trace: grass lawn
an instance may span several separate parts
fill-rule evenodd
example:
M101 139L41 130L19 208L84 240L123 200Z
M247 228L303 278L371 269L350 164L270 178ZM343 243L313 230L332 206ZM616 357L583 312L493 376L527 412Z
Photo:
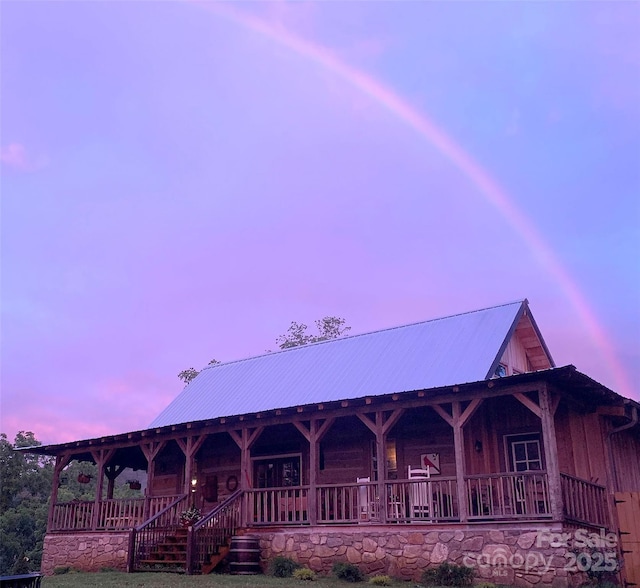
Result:
M294 578L276 578L263 575L247 576L236 576L216 574L201 576L188 576L180 574L158 573L141 573L129 574L117 572L91 573L75 573L71 573L43 578L42 588L161 588L214 587L227 588L269 588L273 587L286 588L347 588L353 584L330 577L319 577L313 582L304 582ZM397 587L413 588L414 583L395 581L392 586ZM355 585L365 588L373 585L363 582Z

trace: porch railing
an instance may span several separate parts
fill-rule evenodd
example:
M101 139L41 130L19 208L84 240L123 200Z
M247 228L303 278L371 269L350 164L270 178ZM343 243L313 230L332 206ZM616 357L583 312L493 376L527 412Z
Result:
M74 501L66 503L57 503L54 505L53 514L49 531L70 531L91 530L93 523L93 514L95 503L94 501Z
M469 516L469 520L488 519L528 519L551 518L548 479L546 472L521 472L466 476L465 481Z
M153 548L178 528L180 515L187 505L189 495L185 494L176 498L169 504L145 522L130 530L127 571L131 572L140 568L142 562L149 557Z
M570 521L607 528L609 524L606 489L605 487L567 474L560 474L565 518Z
M98 502L96 518L96 501L74 501L66 503L55 503L53 510L53 515L49 532L81 531L96 530L126 530L140 524L145 520L152 517L176 499L176 495L141 498L108 499Z
M376 499L377 484L373 482L366 482L362 483L322 485L317 487L317 514L316 519L319 524L326 523L332 524L339 523L356 523L368 520L379 520L379 514Z
M242 490L237 490L221 504L187 530L187 574L201 572L206 565L213 566L212 557L220 554L220 550L226 546L240 525L242 500Z
M425 522L454 521L459 520L459 514L456 479L452 477L439 477L422 480L404 480L386 483L386 516L387 522Z
M247 520L250 525L277 524L285 525L289 524L296 525L305 524L309 522L308 501L309 487L287 487L246 490L244 503L247 515Z

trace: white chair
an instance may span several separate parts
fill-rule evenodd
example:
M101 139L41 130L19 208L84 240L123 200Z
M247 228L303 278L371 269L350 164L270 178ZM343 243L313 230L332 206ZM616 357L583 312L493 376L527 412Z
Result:
M430 519L432 515L431 482L413 482L409 484L409 492L410 512L412 519ZM430 477L430 469L428 465L422 468L413 468L408 465L408 479L413 480L417 479L422 480L428 480Z
M364 477L356 479L359 485L358 492L358 504L359 520L364 521L370 520L372 516L371 504L369 498L369 489L370 477Z

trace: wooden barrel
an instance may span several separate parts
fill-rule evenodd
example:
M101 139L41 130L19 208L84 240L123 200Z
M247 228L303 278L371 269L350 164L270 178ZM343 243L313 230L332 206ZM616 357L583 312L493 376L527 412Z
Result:
M234 536L231 541L229 557L230 567L230 573L237 575L251 575L261 573L260 562L260 550L258 537L253 535L244 535L242 536Z

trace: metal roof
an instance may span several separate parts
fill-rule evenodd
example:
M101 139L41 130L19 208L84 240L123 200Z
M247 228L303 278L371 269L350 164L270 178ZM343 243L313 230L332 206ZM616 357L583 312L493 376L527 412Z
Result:
M393 328L283 350L256 357L206 367L148 426L156 427L303 405L474 382L490 378L491 369L527 305L525 300L490 308Z

